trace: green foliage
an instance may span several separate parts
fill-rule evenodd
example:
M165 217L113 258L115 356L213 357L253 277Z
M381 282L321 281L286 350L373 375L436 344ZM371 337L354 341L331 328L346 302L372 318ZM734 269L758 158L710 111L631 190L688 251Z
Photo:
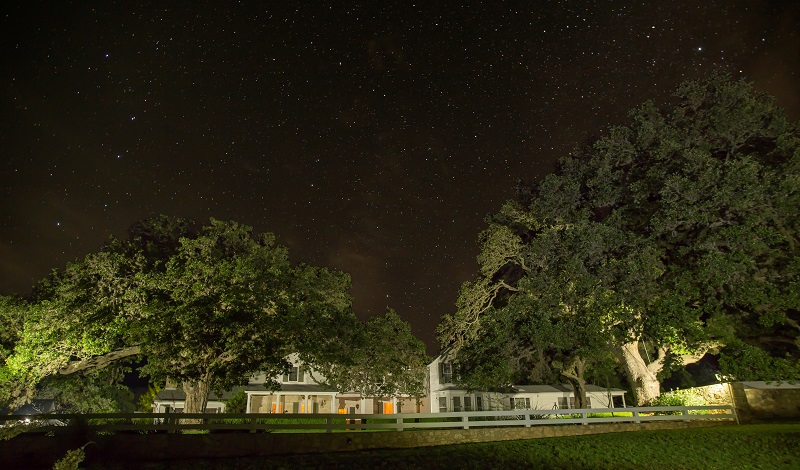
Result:
M53 470L78 470L80 467L80 463L84 461L85 457L85 452L84 448L92 442L90 442L79 448L67 451L66 455L54 463Z
M22 330L27 312L27 305L23 300L15 297L4 296L0 296L0 364L4 364L11 351L18 340Z
M5 421L0 428L0 441L10 440L11 439L26 432L30 431L32 426L36 426L36 423L29 423L17 421L15 422Z
M162 391L161 387L154 386L150 384L145 392L140 395L137 401L137 411L144 412L153 412L153 405L158 395Z
M488 228L482 232L479 277L462 285L454 314L445 316L438 332L441 345L468 357L470 349L493 349L482 366L469 360L482 376L506 380L514 375L496 355L516 351L508 360L524 363L525 356L545 355L554 366L574 363L575 358L590 358L604 368L611 351L623 358L635 393L658 390L647 385L666 367L679 367L711 348L726 345L720 365L733 376L766 379L795 375L800 367L800 211L800 134L768 95L754 91L750 83L715 75L706 80L685 82L676 90L677 105L664 111L649 102L630 112L631 126L610 129L605 137L561 160L556 171L538 183L520 187L518 200L509 202L487 220ZM639 355L638 344L645 339L658 354L647 364ZM487 372L497 362L496 374Z
M57 375L45 378L38 385L38 397L54 400L54 407L57 412L68 413L105 413L132 412L136 409L134 396L129 388L120 383L128 368L116 363L105 368L86 371L80 374L66 375Z
M312 364L325 377L315 377L322 382L339 390L355 392L368 397L387 397L403 395L420 398L426 396L425 380L429 359L426 353L424 343L413 335L409 324L391 309L387 309L384 316L371 318L365 322L352 324L353 329L347 337L348 347L345 354L340 354L333 360L318 360Z
M233 395L229 399L225 400L225 413L245 413L247 405L247 396L243 388L237 388Z
M38 385L49 378L102 368L121 359L132 359L136 353L146 361L140 372L149 375L154 383L168 380L192 385L203 402L208 387L219 390L245 383L250 375L260 370L271 377L285 371L287 353L302 349L312 355L311 342L318 339L323 354L332 350L324 339L325 328L340 318L351 317L348 275L303 265L295 267L289 263L287 249L276 244L273 233L254 234L251 227L212 219L208 225L195 231L188 222L163 216L134 224L126 240L112 239L102 250L71 263L36 285L33 304L27 306L22 327L13 339L13 350L0 369L2 401L16 406L35 395ZM5 313L13 303L4 301ZM200 410L203 403L191 403ZM118 383L120 374L110 381Z
M738 381L761 380L794 382L800 381L800 363L790 356L785 358L771 356L768 351L744 343L738 347L724 350L720 357L720 368L726 372L728 377Z
M650 406L688 406L688 401L686 396L674 394L662 394L647 405Z

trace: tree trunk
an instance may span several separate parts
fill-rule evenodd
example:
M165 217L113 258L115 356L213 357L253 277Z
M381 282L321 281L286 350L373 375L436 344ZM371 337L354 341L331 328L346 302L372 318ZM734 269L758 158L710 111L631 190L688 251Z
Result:
M627 375L632 388L634 399L636 406L643 406L649 403L655 399L660 395L660 386L657 376L663 366L663 358L661 356L650 364L647 364L642 357L639 348L639 341L633 341L633 342L625 344L620 347L620 352Z
M570 384L572 385L574 397L574 408L578 409L582 409L587 408L587 401L586 389L584 380L580 380L569 379Z
M570 368L562 371L562 375L567 378L573 389L574 401L574 408L582 409L587 408L586 383L584 376L585 368L585 362L580 357L576 357L571 364Z
M185 381L181 384L186 395L183 413L200 413L204 412L207 403L210 384L209 374L205 374L205 376L198 380ZM184 419L180 421L185 424L199 424L203 421L199 419Z

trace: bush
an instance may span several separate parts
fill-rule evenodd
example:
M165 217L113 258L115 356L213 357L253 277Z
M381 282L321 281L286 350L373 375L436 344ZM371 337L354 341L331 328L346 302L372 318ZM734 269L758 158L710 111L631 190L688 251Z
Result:
M138 398L137 403L137 411L146 412L153 412L153 404L158 394L162 388L149 385L148 389Z
M684 396L676 395L665 395L663 394L651 401L651 403L647 406L686 406L686 399ZM670 411L668 412L658 412L654 413L655 416L678 415L683 413L680 411Z
M225 413L245 413L247 405L247 396L243 388L239 388L229 399L225 400Z
M676 395L669 395L663 394L651 401L651 403L647 406L685 406L687 405L685 397Z

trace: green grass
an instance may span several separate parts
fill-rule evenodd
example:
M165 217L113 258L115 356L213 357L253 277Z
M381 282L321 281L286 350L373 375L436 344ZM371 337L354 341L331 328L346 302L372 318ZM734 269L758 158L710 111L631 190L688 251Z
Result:
M274 458L229 459L213 462L171 462L168 468L215 469L377 468L483 469L488 468L518 469L541 468L586 469L741 469L800 468L800 424L761 424L739 426L733 425L695 429L648 431L444 446L407 449L285 456ZM149 470L160 467L148 465Z

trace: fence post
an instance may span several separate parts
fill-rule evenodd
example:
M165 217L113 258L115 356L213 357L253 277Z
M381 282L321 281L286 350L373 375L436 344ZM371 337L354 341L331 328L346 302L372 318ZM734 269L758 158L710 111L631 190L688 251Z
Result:
M638 420L639 414L638 410L634 410L633 412L632 410L632 415L634 418L634 422L640 425L641 421L639 418Z
M397 424L396 429L398 431L403 431L404 429L404 425L403 427L404 422L403 418L399 417L395 419Z
M463 428L464 429L469 429L469 417L465 415L466 416L462 416L462 423L464 423Z
M86 416L76 414L71 416L71 421L70 423L72 427L74 435L79 439L84 440L89 440L89 435L88 422L85 417Z
M256 421L255 414L251 414L249 418L249 432L251 433L255 433L256 431Z
M327 417L326 418L326 433L332 433L333 423L333 417L329 416Z
M581 410L582 425L588 425L587 414L587 413L584 409L582 412Z
M687 417L689 416L689 412L688 407L683 407L682 411L682 415ZM688 421L691 419L687 418L683 421Z

